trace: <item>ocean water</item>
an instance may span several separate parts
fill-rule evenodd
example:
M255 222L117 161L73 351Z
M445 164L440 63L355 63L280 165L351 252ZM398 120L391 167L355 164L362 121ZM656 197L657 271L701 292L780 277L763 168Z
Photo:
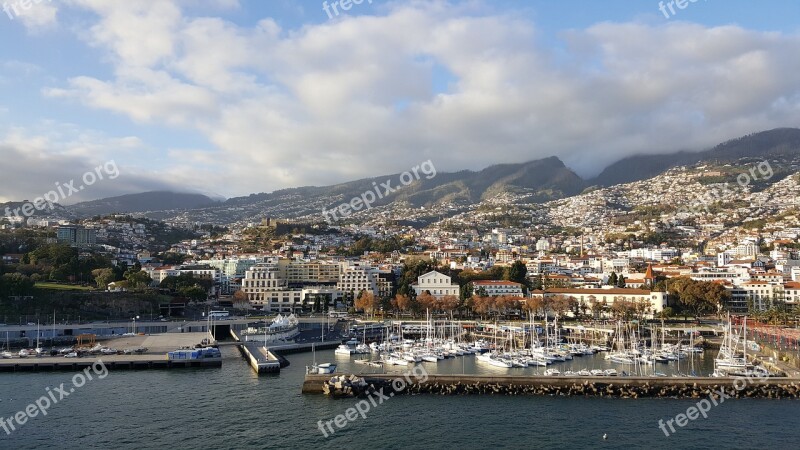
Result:
M292 364L278 375L256 376L234 348L224 347L222 369L109 372L103 380L96 377L53 406L46 416L36 416L8 435L0 428L0 449L147 449L154 448L221 449L300 449L319 448L384 449L587 448L697 448L800 448L800 436L793 422L800 409L799 401L754 399L724 401L710 411L667 437L659 428L658 421L671 419L696 404L695 400L463 396L396 396L369 408L363 419L359 416L325 437L318 426L355 406L357 399L330 399L322 395L301 395L304 366L311 363L312 354L289 355ZM0 417L10 417L62 383L70 387L73 373L0 374ZM456 358L434 367L438 373L482 372L470 356L463 360ZM335 357L332 351L317 352L318 362L337 362L347 371L352 364L348 358Z

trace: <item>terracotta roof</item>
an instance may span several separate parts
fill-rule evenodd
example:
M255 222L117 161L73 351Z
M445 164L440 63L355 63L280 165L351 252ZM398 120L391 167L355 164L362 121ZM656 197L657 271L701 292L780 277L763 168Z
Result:
M521 284L516 282L501 280L477 280L472 282L474 283L472 284L479 285L489 286L506 285L521 286Z
M651 291L647 290L627 288L599 289L562 288L552 288L546 290L546 293L553 294L580 294L603 295L650 295ZM533 291L536 293L542 293L542 291Z

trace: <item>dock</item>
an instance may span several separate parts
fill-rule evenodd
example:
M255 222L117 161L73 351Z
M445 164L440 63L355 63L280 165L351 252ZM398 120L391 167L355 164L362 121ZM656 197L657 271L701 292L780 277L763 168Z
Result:
M109 370L137 370L160 369L193 368L206 368L221 367L222 363L220 359L190 360L168 360L166 355L98 355L94 357L75 358L53 357L33 357L21 359L0 360L0 372L42 372L65 371L80 371L90 367L100 361Z
M128 348L148 348L146 352L139 354L117 354L109 355L99 354L76 358L66 358L62 356L32 356L25 358L0 359L0 372L77 371L87 368L100 361L110 370L137 370L160 369L195 368L218 368L222 366L221 358L198 359L192 360L169 360L166 353L184 347L193 347L203 339L208 337L207 333L197 333L168 333L155 335L122 337L103 341L105 345L121 350Z
M377 389L384 389L385 394L482 395L531 395L630 398L707 398L717 396L722 392L731 398L800 398L800 379L777 377L762 379L702 377L585 377L438 375L416 376L412 373L407 376L396 374L356 374ZM322 394L324 385L333 375L305 375L302 394Z

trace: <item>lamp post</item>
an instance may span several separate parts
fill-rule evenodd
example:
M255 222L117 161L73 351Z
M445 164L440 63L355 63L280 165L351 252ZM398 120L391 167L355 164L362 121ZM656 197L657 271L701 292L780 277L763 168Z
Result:
M132 318L133 324L132 332L135 336L136 332L136 320L140 318L139 317L138 315Z

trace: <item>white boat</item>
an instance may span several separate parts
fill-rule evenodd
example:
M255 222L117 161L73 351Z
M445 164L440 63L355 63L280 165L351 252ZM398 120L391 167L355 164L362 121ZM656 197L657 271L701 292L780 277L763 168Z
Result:
M335 372L337 365L332 363L322 363L318 364L316 361L316 356L315 345L312 343L313 361L312 366L306 366L306 374L330 374Z
M337 355L346 355L348 356L355 353L355 348L350 346L346 344L341 344L335 349L334 353Z
M510 361L500 358L498 356L491 353L484 353L476 357L478 361L483 362L496 367L511 368L514 366Z
M614 369L605 369L604 372L605 376L617 376L618 374L618 372Z
M293 313L285 317L279 313L269 326L259 328L249 327L241 332L241 335L245 341L261 341L266 343L273 342L283 342L292 341L300 334L299 329L299 321Z
M70 352L64 355L67 358L74 358L78 357L78 353L73 351L74 352Z
M400 355L396 354L391 354L384 360L385 364L392 365L401 365L403 366L414 363L401 357Z
M28 350L24 349L23 349L18 352L18 356L21 358L27 358L29 355L30 357L30 352Z
M590 376L592 375L590 371L587 369L583 369L578 372L579 377L580 376Z
M7 342L7 349L1 353L0 354L0 358L5 359L10 359L14 356L13 355L10 351L9 336L8 332L6 332Z
M307 368L307 374L331 374L335 372L337 365L332 363L322 363L320 364L315 364Z
M544 373L545 376L558 376L562 373L556 369L546 369Z
M353 362L356 364L365 365L371 367L381 367L382 365L383 364L377 361L371 361L367 359L355 359Z
M590 372L592 376L605 376L605 372L602 370L598 369L594 369Z
M427 353L428 354L424 354L420 355L422 361L427 362L439 363L440 358L433 354Z

